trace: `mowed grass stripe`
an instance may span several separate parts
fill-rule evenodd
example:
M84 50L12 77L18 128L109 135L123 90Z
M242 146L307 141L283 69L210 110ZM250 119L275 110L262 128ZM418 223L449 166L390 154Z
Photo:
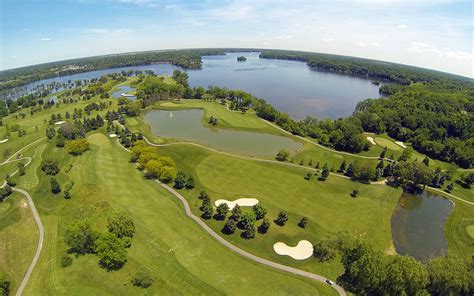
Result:
M52 197L49 191L49 177L40 176L40 188L37 192L36 200L43 205L42 215L61 217L52 225L45 225L48 231L56 232L58 237L49 237L50 242L57 245L55 249L47 247L48 251L40 263L41 269L34 273L35 279L30 283L28 292L40 291L44 294L62 294L127 295L140 293L144 291L131 286L130 278L139 266L145 266L151 270L156 279L155 284L145 292L152 294L219 295L225 294L234 295L248 294L269 295L287 294L314 295L331 295L335 293L332 289L314 281L299 278L267 268L242 258L226 249L211 238L186 216L180 203L155 183L143 178L142 173L129 163L129 154L123 151L115 142L102 134L95 134L88 137L92 149L81 156L74 158L74 165L67 177L75 181L71 200ZM133 240L126 265L120 271L108 272L98 267L96 255L79 256L69 268L60 268L58 260L64 254L66 247L63 242L65 226L78 218L86 217L92 221L95 227L104 231L107 217L117 210L126 210L133 217L137 227L137 233ZM60 272L52 274L51 263ZM53 278L57 285L45 284ZM50 153L51 147L45 150L44 154ZM56 155L61 158L60 150ZM64 163L70 162L65 158Z

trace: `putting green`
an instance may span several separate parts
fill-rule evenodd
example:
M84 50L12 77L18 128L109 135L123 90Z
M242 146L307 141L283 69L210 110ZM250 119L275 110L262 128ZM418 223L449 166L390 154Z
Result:
M466 230L469 236L474 239L474 225L468 225L466 228Z
M374 139L378 146L385 147L385 145L388 149L398 151L402 151L403 149L403 148L391 141L387 139L381 137L377 137Z

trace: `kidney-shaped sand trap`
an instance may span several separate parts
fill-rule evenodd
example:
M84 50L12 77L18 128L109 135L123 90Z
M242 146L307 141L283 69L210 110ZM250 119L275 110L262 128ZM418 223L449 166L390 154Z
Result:
M59 121L54 123L56 124L54 125L60 125L65 123L67 121Z
M111 134L109 134L110 139L111 138L113 138L117 137L117 135L113 133Z
M2 139L4 140L0 140L0 143L4 143L8 141L8 139Z
M299 260L303 260L308 258L312 256L313 252L313 247L312 243L306 240L302 240L298 242L298 243L295 247L291 247L282 242L279 242L275 243L273 247L275 252L280 255L286 255L291 257L294 259Z
M258 199L252 198L241 198L233 201L229 201L224 199L219 199L215 201L215 206L219 206L220 204L225 203L227 204L230 210L232 210L235 206L237 204L240 206L253 206L259 203Z
M403 142L399 141L395 141L395 145L396 144L402 147L403 148L407 148L407 147Z
M367 140L373 145L376 145L376 143L373 138L374 137L367 136Z

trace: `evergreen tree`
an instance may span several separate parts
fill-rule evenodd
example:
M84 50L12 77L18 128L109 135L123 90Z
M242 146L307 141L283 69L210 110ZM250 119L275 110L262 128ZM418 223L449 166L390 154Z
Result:
M346 160L342 160L344 161L342 162L338 171L338 172L343 173L345 172L346 168Z
M258 228L258 232L262 234L266 233L270 227L270 223L268 219L266 218L265 217L262 221L262 222Z

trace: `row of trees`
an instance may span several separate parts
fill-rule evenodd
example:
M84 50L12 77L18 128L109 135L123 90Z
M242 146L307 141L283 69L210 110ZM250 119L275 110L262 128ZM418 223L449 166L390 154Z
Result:
M138 164L139 168L145 170L145 175L147 178L158 179L162 182L169 183L176 179L177 175L176 170L176 166L174 162L171 158L167 157L160 157L157 152L156 148L147 145L142 141L136 141L131 149L131 161Z
M339 252L345 272L337 278L337 282L347 290L357 295L471 295L474 288L474 261L469 264L456 257L444 256L432 259L426 266L409 256L394 255L388 263L381 253L376 251L364 241L353 237L346 233L339 233L328 239L318 242L314 247L313 255L321 262L327 262L333 260Z
M309 67L313 69L371 78L395 83L403 85L407 85L418 82L442 86L443 88L454 89L468 88L473 89L472 85L468 78L453 75L410 66L353 57L335 55L319 53L281 50L263 50L260 55L260 58L277 59L294 60L306 62Z
M256 222L262 220L257 229L260 234L265 234L269 229L271 225L269 220L266 216L268 210L259 203L253 206L251 212L243 212L240 206L237 203L231 210L227 203L221 203L215 208L215 212L209 195L205 191L201 191L199 197L202 201L200 208L202 212L201 217L205 219L211 219L212 217L216 220L221 221L227 220L220 232L228 235L233 234L238 229L242 230L241 237L247 239L255 238ZM288 220L289 216L286 212L281 211L273 221L276 224L280 226L284 226ZM306 217L304 217L299 221L298 225L304 229L307 225L308 221Z

